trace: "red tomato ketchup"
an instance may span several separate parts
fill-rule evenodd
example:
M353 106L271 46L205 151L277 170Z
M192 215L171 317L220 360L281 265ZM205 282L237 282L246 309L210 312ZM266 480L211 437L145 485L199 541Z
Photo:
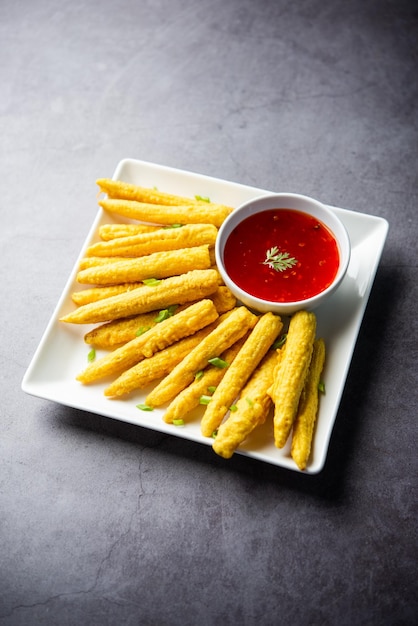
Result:
M224 262L227 273L240 288L252 295L262 299L277 302L292 302L304 300L324 291L333 281L337 273L340 261L337 243L332 233L321 221L303 212L289 209L270 209L245 218L232 232L227 239L224 250Z

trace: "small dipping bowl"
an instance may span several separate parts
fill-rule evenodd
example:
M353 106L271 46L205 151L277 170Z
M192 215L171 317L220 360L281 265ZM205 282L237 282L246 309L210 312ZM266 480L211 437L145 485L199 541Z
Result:
M215 249L217 267L225 284L241 303L252 309L262 313L271 311L280 315L290 315L301 309L312 310L325 302L340 285L346 273L350 258L351 249L349 237L345 227L333 211L314 199L301 195L289 193L278 193L259 197L240 206L227 217L218 233ZM300 293L295 298L286 295L294 293L291 282ZM326 272L328 276L322 288L318 282ZM304 282L303 293L308 295L301 296L300 286ZM333 252L328 257L327 248ZM285 230L289 228L289 240ZM299 221L294 225L294 219Z

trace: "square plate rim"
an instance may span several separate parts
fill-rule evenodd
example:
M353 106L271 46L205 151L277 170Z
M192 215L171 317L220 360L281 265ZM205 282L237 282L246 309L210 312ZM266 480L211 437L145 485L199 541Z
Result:
M185 429L176 429L164 423L149 425L138 419L117 415L111 408L111 400L108 407L98 410L67 398L64 402L59 392L46 393L44 389L33 380L33 376L45 350L53 328L57 322L57 314L69 296L76 275L78 263L97 230L97 226L104 217L104 211L100 208L97 213L51 317L24 375L21 386L25 393L69 407L107 417L199 443L210 445L210 440L202 436L192 436L183 432ZM307 468L303 473L309 475L317 474L324 468L329 444L356 343L387 236L389 225L388 221L382 217L329 205L340 217L373 225L376 229L377 245L374 250L373 258L367 274L367 283L356 311L355 319L351 331L353 340L346 350L344 367L341 373L342 383L335 398L335 407L334 414L322 442L323 452L316 464ZM146 169L161 174L204 182L217 186L225 186L233 191L239 191L247 194L262 195L276 192L181 169L137 159L125 158L118 162L112 178L116 181L127 168ZM266 458L265 454L252 450L240 450L236 453L297 472L301 472L292 461L280 457L276 459Z

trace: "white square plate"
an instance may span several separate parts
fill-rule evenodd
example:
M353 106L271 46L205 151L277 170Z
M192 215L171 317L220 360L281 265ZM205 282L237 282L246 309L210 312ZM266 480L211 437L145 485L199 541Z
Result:
M107 383L85 386L75 381L75 376L86 367L89 348L83 341L83 336L91 327L60 323L57 319L75 308L70 295L81 287L75 282L78 265L88 246L97 239L98 225L119 221L99 210L71 275L22 382L22 389L27 393L65 405L208 445L212 445L212 439L200 435L200 411L196 411L181 428L167 424L162 419L163 409L156 409L152 412L142 412L135 407L144 400L147 390L133 394L124 400L107 399L102 393ZM331 207L344 223L351 239L352 253L347 275L339 289L328 302L316 310L318 326L317 335L324 337L327 348L327 357L324 375L326 394L322 395L310 463L305 473L316 474L323 468L332 431L356 341L388 231L388 224L385 219L339 208ZM214 202L235 206L270 191L264 190L137 160L127 159L119 162L113 178L179 195L193 197L197 195L208 197ZM258 428L240 449L238 453L278 466L299 471L290 454L289 445L280 451L273 444L272 423L268 422L263 426Z

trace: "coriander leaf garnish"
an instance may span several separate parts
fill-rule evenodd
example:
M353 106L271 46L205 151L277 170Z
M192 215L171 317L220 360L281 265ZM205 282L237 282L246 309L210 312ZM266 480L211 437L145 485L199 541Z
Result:
M298 263L297 259L291 256L286 252L281 252L277 246L275 246L266 251L266 257L263 264L268 266L276 271L282 272L292 267Z

